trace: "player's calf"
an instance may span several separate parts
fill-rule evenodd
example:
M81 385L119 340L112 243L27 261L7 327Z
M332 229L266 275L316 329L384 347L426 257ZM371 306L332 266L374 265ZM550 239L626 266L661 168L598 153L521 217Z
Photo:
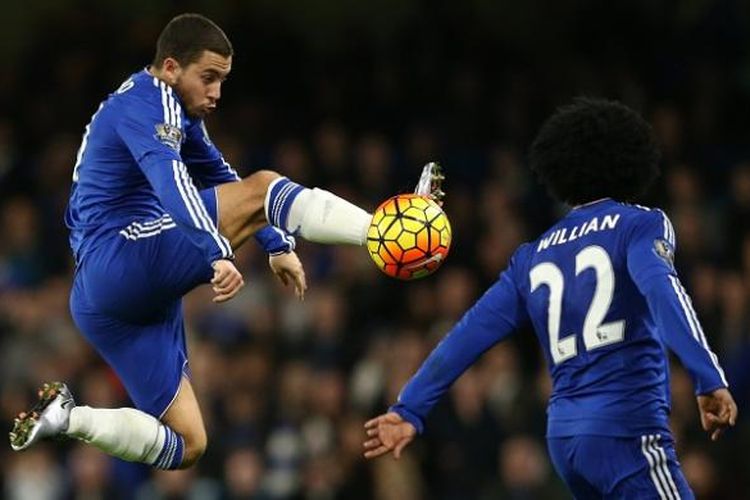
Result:
M186 469L195 465L204 454L207 447L207 436L205 431L201 425L201 429L191 434L183 434L184 444L184 449L182 461L178 468L181 469Z

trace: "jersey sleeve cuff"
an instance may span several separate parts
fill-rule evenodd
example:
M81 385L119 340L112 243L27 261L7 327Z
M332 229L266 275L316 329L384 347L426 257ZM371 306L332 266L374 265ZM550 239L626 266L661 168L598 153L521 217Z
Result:
M388 411L397 413L400 416L405 420L410 423L415 427L417 434L422 434L424 430L424 424L423 419L414 413L409 410L402 404L398 402L398 404L391 406Z
M292 252L296 246L296 241L294 237L275 227L268 225L256 232L254 236L259 245L263 248L266 253L272 256Z
M695 396L705 395L709 394L719 389L728 388L728 386L722 382L713 382L709 384L703 384L695 383Z

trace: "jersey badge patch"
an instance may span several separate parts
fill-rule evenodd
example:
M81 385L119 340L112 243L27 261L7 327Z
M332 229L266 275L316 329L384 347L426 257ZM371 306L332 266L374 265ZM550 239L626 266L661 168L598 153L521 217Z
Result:
M664 239L658 238L654 240L654 250L657 255L661 258L670 266L674 266L674 250L670 244Z
M156 139L171 148L179 152L182 140L182 132L179 128L169 124L163 123L156 125Z

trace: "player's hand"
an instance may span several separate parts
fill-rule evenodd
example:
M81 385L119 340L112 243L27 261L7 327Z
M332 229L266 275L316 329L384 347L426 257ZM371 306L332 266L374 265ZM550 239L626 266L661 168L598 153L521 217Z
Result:
M214 275L211 282L215 295L212 302L219 303L227 301L234 297L244 285L244 280L241 273L237 269L232 261L223 259L213 262L212 266L214 270Z
M394 412L390 412L379 416L367 422L365 425L366 432L369 439L364 442L364 454L365 458L370 459L375 458L393 450L393 455L395 459L399 459L402 451L414 438L416 434L416 429L412 424L404 420L401 416Z
M304 269L298 257L294 251L290 251L292 252L269 256L269 265L274 273L285 286L292 282L296 296L303 301L307 285Z
M697 400L702 424L704 430L710 433L712 441L716 441L727 427L735 425L738 411L737 406L730 392L725 388L720 388L708 394L697 396Z

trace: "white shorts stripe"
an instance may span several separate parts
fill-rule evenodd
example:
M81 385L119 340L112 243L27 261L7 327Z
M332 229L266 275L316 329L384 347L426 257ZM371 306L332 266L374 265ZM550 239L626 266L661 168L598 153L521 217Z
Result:
M653 456L649 448L650 436L643 435L641 438L641 450L649 465L649 474L661 500L669 500L669 499L664 490L661 481L656 472L656 457Z
M664 470L662 459L655 447L656 435L650 435L649 438L647 448L652 456L655 458L655 469L665 493L666 497L671 500L675 500L669 485L669 483Z
M668 466L668 459L665 450L658 443L661 436L656 434L653 441L653 446L657 453L660 459L660 466L667 481L668 490L675 500L680 500L680 495L672 476Z

